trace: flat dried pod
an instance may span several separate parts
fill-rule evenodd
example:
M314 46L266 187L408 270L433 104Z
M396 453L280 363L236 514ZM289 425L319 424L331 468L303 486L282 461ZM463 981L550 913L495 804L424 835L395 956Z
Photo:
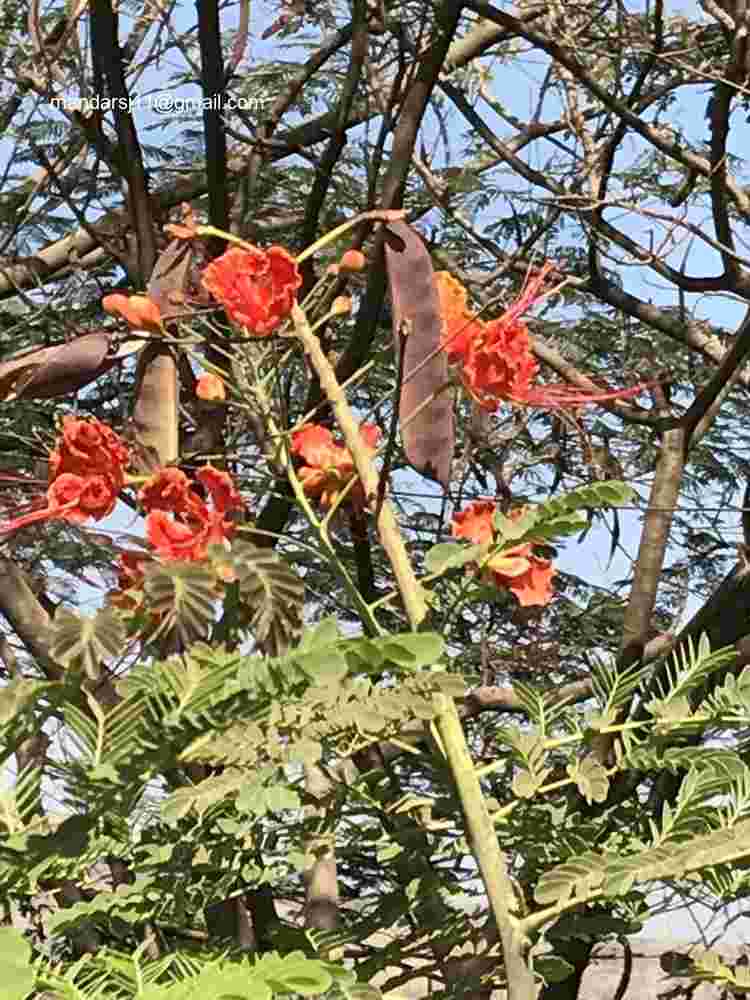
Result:
M417 471L439 482L447 489L449 485L454 444L453 393L444 389L449 378L447 357L441 349L442 320L438 295L434 284L431 258L419 234L406 223L397 221L386 225L385 254L393 315L394 348L398 359L404 337L403 378L399 406L400 429L406 458ZM437 396L427 403L434 392Z
M0 399L7 401L19 398L49 398L73 393L98 378L121 360L122 352L110 353L111 333L99 331L82 335L69 342L51 347L32 349L16 356L0 364ZM130 350L138 349L139 344L135 344Z
M136 379L136 395L133 418L141 444L156 451L160 464L174 461L179 453L179 386L175 359L168 346L152 341L140 356ZM186 306L178 300L186 294L195 253L193 243L179 239L171 241L158 258L147 287L148 298L157 305L163 322L184 312Z
M148 296L159 308L163 322L184 311L191 266L195 253L192 244L180 239L173 239L160 254L149 281L147 290Z

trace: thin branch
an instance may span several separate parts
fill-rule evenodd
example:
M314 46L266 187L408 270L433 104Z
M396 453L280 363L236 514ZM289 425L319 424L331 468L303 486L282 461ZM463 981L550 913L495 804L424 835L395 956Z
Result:
M223 231L229 230L229 209L227 183L227 149L223 115L223 103L225 80L222 54L218 0L197 0L199 42L201 55L201 83L203 98L204 143L209 207L209 224ZM222 253L225 245L223 240L213 237L208 241L209 257L215 257Z
M127 166L128 198L129 211L137 245L137 274L133 275L134 283L144 289L156 261L157 250L153 219L141 149L129 104L129 96L125 81L121 54L118 40L117 19L110 0L90 0L90 15L92 55L95 66L107 80L109 96L115 99L115 127L124 162Z

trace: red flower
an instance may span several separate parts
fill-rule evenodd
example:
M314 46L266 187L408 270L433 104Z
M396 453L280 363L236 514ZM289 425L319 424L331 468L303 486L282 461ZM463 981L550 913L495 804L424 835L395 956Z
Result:
M158 470L140 489L138 499L146 511L162 510L171 511L178 514L185 514L195 510L200 514L205 506L199 494L193 490L192 485L186 474L176 467L167 467Z
M129 611L137 609L142 602L142 597L139 601L131 591L142 591L144 582L145 568L149 560L144 553L133 551L119 552L118 559L118 567L117 588L107 594L107 598L109 603L123 610Z
M62 518L75 523L85 523L90 517L99 520L111 513L116 503L117 493L109 477L98 475L83 477L68 473L62 473L50 486L47 494L50 509L59 511Z
M167 560L198 561L206 557L206 536L203 525L199 522L193 526L174 520L168 511L157 510L148 514L146 521L146 534L149 542L160 557Z
M158 333L163 332L162 321L159 306L147 296L135 295L128 296L118 293L103 297L102 306L106 312L122 317L134 329Z
M495 411L503 401L519 405L543 407L549 409L584 405L588 403L634 397L644 390L644 384L616 391L592 392L565 384L534 384L539 368L533 354L529 332L521 317L533 305L543 297L542 287L553 266L549 261L527 283L520 297L498 318L486 323L472 317L467 302L467 293L461 284L446 272L436 274L443 324L442 344L450 362L460 364L462 381L468 393L484 410Z
M143 584L146 567L150 561L148 555L142 552L134 551L123 551L118 554L118 588L122 590L140 589Z
M552 598L552 579L556 573L549 560L534 555L532 541L499 552L483 562L481 566L481 576L483 581L512 590L522 606L548 604ZM454 514L452 522L452 535L456 538L465 538L476 544L492 544L496 538L493 518L497 505L491 501L474 501L464 511ZM510 513L510 518L517 519L524 512L520 509Z
M335 442L330 430L319 425L311 424L303 427L292 435L291 454L300 457L304 463L297 473L306 495L313 498L319 498L322 506L327 508L335 505L340 494L356 474L353 459L347 448ZM362 424L359 429L366 446L373 450L377 448L380 436L379 428L371 424ZM365 503L365 494L361 483L358 479L347 494L346 500L356 509L363 510Z
M532 353L528 331L523 323L517 320L509 323L502 317L487 324L481 336L472 341L464 359L463 380L470 394L485 409L496 410L501 400L521 403L529 401L533 381L538 371L538 366Z
M231 510L241 509L244 505L229 473L205 465L198 472L195 478L208 492L211 504L206 503L181 471L173 468L162 469L149 480L140 491L139 498L148 513L146 520L146 534L157 555L168 560L198 561L206 558L208 546L222 543L233 535L235 524L224 516ZM182 520L175 520L174 515L178 515Z
M268 249L232 247L205 268L201 283L225 309L231 321L254 336L265 336L273 332L290 313L295 302L296 293L302 282L295 258L281 247L273 246Z
M139 551L125 551L118 554L118 568L117 588L109 592L106 596L108 604L118 608L128 619L137 616L142 619L138 623L138 635L141 640L148 640L158 628L166 615L166 610L155 611L148 607L145 600L144 581L146 568L151 561L147 554Z
M233 510L240 510L244 508L244 503L229 473L209 465L199 468L196 478L208 492L212 500L216 511L223 514Z
M441 314L443 321L442 347L446 352L449 362L463 361L471 343L482 335L484 323L473 315L468 305L468 292L447 270L435 273L434 278L439 298Z
M94 474L110 477L118 492L125 483L125 471L130 455L127 444L108 426L95 419L87 420L68 415L63 420L63 432L50 456L49 463L49 481L64 473L71 473L85 477Z
M90 519L101 520L113 511L117 497L125 482L125 471L130 455L127 445L111 428L95 419L85 420L69 415L63 419L63 432L49 458L49 484L46 507L0 524L0 533L4 534L37 522L54 519L83 523Z

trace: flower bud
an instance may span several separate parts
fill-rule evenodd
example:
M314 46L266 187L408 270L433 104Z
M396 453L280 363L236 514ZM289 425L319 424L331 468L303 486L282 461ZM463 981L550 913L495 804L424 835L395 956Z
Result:
M125 319L133 329L159 333L163 330L160 310L157 304L147 296L139 295L133 295L127 296L119 293L115 293L103 297L102 306L105 312Z
M361 251L354 249L350 249L344 253L339 262L339 270L346 272L358 272L362 271L366 268L367 262L365 255Z
M213 373L205 373L198 378L196 385L196 395L201 399L208 401L220 401L226 399L226 390L223 380Z

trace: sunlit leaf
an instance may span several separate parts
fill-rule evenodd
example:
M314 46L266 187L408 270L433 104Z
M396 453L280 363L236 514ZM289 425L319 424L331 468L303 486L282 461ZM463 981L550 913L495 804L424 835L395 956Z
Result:
M19 930L11 927L0 927L0 966L2 978L2 992L3 1000L24 1000L29 992L33 989L36 978L31 963L31 948L29 942Z
M534 961L534 971L543 978L546 983L552 983L561 982L568 978L575 971L573 966L563 958L555 955L544 955L537 957Z
M602 802L606 800L609 788L609 780L605 767L591 756L589 756L568 766L568 773L575 781L579 791L590 805L593 802Z
M51 656L66 667L80 666L89 677L96 680L100 675L102 663L108 659L114 659L122 654L125 635L124 625L119 615L112 609L102 609L90 618L81 616L66 608L59 608L50 626Z
M448 542L435 545L425 555L425 568L428 573L439 574L451 569L460 567L477 560L485 550L487 546L477 545L468 546L457 543Z
M216 591L216 580L212 572L200 565L193 563L167 562L152 564L146 571L145 588L149 610L162 618L162 628L175 629L183 641L188 643L206 634L215 617Z

